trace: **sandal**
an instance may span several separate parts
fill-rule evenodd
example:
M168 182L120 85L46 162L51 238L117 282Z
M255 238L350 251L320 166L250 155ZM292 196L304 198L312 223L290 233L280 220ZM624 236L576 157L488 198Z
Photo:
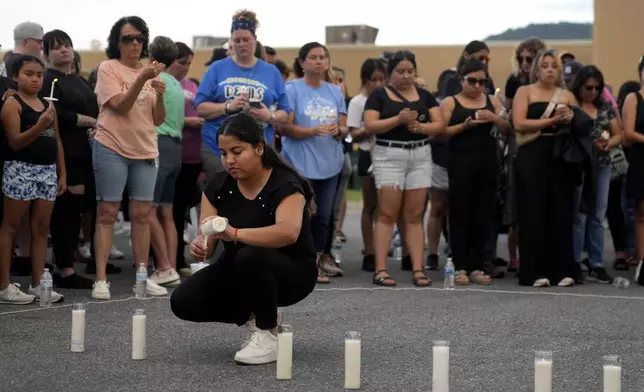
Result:
M318 272L317 283L320 284L329 284L330 282L329 278L328 277L325 272L318 268Z
M454 279L455 284L458 285L468 285L470 284L470 280L465 270L458 270L460 271L456 271Z
M619 258L614 261L613 266L616 271L628 271L630 267L630 266L627 260L623 258Z
M492 284L492 280L490 276L479 270L476 270L471 273L469 277L472 282L476 284L487 285L488 285Z
M423 270L416 270L412 272L413 282L414 286L421 287L427 287L431 285L431 281L425 274Z
M389 275L387 270L383 268L383 270L376 271L374 274L373 280L373 284L376 285L388 287L398 286L395 280ZM379 277L377 276L381 273L385 273L387 275L384 275L384 274Z

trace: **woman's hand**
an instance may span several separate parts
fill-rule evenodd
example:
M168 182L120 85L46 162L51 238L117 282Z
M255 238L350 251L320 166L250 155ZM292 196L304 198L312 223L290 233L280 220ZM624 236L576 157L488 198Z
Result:
M152 79L156 77L166 68L165 65L156 62L152 62L143 68L139 76L145 80L149 80Z
M217 240L221 240L227 242L232 242L236 240L235 235L237 229L233 228L229 223L228 225L228 219L224 218L227 222L226 229L222 233L210 235L209 239ZM219 216L209 216L201 221L200 225L203 225Z
M499 117L493 112L489 110L478 110L476 116L476 120L485 123L495 122L497 121Z
M239 111L239 110L247 108L249 105L248 96L245 94L241 94L237 96L231 101L228 101L227 106L227 111L228 113L233 112Z
M57 196L59 196L65 193L67 189L66 179L66 175L64 173L63 175L59 175L57 185Z
M202 261L206 260L210 258L214 252L214 248L215 238L212 236L208 237L207 244L204 243L205 237L203 234L199 233L194 240L190 243L190 254L195 260Z
M263 122L269 122L272 118L273 116L271 112L265 104L261 103L260 102L261 108L257 108L251 107L249 111L250 114L257 120Z
M463 128L466 130L474 127L481 124L485 123L487 121L479 120L475 120L475 119L471 117L467 117L463 123Z
M164 82L155 79L151 81L151 86L159 97L163 96L164 93L166 89L166 86Z
M398 115L399 123L402 124L408 124L413 121L417 121L418 119L418 113L417 111L413 111L408 108L405 108L400 111Z

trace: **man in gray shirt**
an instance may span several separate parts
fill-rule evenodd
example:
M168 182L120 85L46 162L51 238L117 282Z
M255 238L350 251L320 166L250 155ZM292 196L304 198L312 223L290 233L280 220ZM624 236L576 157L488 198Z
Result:
M42 53L42 39L44 35L44 28L39 24L30 21L21 23L14 28L14 39L15 45L14 50L6 55L3 60L3 64L0 64L0 76L10 76L13 62L19 55L28 54L41 57Z

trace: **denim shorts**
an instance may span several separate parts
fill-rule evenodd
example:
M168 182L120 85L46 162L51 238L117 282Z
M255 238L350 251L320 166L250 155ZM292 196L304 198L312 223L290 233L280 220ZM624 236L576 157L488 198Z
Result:
M40 165L17 161L5 161L3 169L2 186L3 193L7 198L20 201L31 201L36 199L50 201L55 201L57 196L58 180L56 165Z
M131 159L122 156L93 139L92 144L93 154L92 158L96 188L96 201L118 202L122 200L124 189L127 184L130 200L153 202L158 166L158 159Z
M158 139L159 159L159 164L156 182L154 192L154 204L169 208L173 203L176 183L181 168L182 148L180 139L164 135L159 135Z
M385 187L391 187L403 190L425 189L430 187L431 183L431 173L432 165L430 144L425 140L411 142L378 140L372 154L375 182L378 189Z

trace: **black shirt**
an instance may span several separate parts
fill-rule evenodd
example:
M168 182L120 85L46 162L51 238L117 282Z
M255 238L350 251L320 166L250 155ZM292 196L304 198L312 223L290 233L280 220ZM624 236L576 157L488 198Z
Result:
M232 226L239 229L248 228L258 228L270 226L276 223L276 211L281 202L288 196L298 192L305 195L304 187L301 180L297 178L295 174L285 169L274 168L267 183L254 200L247 200L239 190L237 181L225 171L216 174L212 181L207 185L204 193L208 200L218 210L218 215L227 218ZM311 232L310 219L307 209L305 207L302 218L302 224L299 236L295 243L279 249L282 252L291 258L315 268L316 253ZM235 252L246 245L240 243L226 242L225 246L226 252Z
M59 100L54 102L57 114L59 132L63 146L65 157L91 157L91 150L88 138L88 128L77 126L77 114L97 118L99 110L96 96L88 82L79 75L68 75L52 69L47 69L45 73L40 96L48 97L51 92L51 86L54 79L58 79L54 88L54 97Z
M419 112L419 122L426 123L431 121L429 109L438 106L438 102L430 92L424 89L416 88L419 97L419 101L409 102L401 102L390 99L386 90L387 87L382 87L373 91L366 102L364 110L374 110L380 113L380 119L385 119L397 116L402 109L407 108ZM415 141L427 139L427 135L410 132L406 125L399 125L387 132L376 135L376 139L392 141Z
M53 125L45 130L33 141L25 147L15 152L11 147L10 148L5 136L5 161L17 161L40 165L51 165L56 163L57 153L57 144ZM17 100L21 107L20 122L20 132L24 133L37 124L40 117L49 105L49 103L40 97L40 99L45 108L41 111L37 111L23 101L19 95L15 94L12 98Z
M494 126L493 122L489 122L474 126L450 138L447 145L450 154L457 153L464 153L468 154L481 153L490 153L494 155L498 150L498 142L496 137L491 133ZM495 109L491 100L486 94L486 104L484 107L471 109L463 106L456 96L452 97L454 100L454 108L448 126L452 126L464 123L467 118L474 118L477 110L488 110L494 113Z
M512 73L508 78L506 82L505 91L505 97L508 99L514 99L514 98L519 87L529 84L527 80L522 80L516 73Z
M12 70L15 60L21 56L23 54L11 53L5 57L4 62L7 77L11 78L13 74L13 70Z

